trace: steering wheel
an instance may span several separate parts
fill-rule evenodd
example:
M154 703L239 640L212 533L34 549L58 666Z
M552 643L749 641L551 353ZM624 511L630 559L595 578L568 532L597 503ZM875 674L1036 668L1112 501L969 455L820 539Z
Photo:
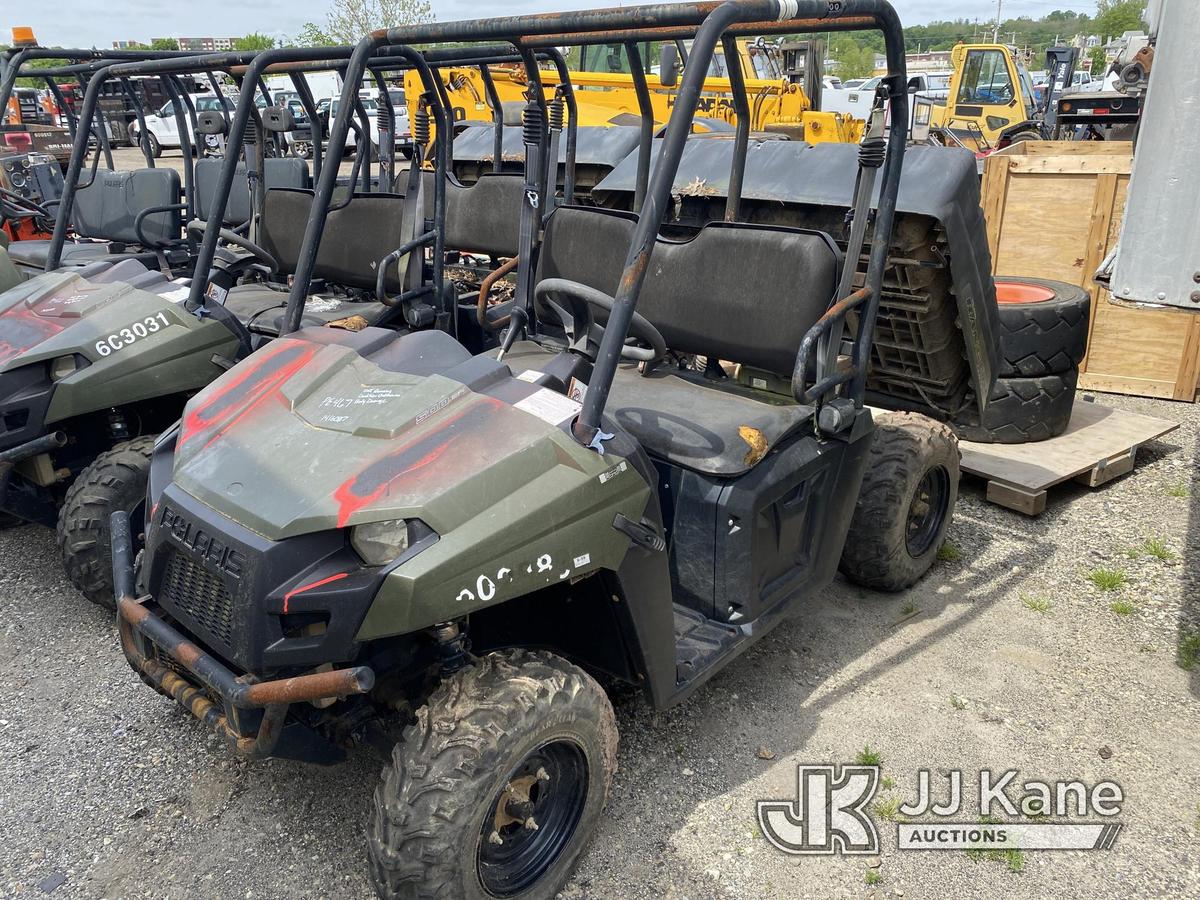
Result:
M615 301L611 296L584 284L560 278L548 278L539 282L533 292L539 313L547 310L562 323L576 344L587 339L587 333L594 320L594 310L603 310L606 316L612 311ZM666 341L656 327L635 311L629 327L629 336L648 346L640 347L626 345L622 347L620 358L633 361L652 362L662 359L667 353ZM565 299L571 308L565 308L557 299ZM602 332L603 326L597 326Z
M224 241L248 252L254 257L256 261L268 269L271 274L277 274L280 267L278 260L269 252L254 242L232 230L222 227L219 231L220 238ZM203 235L206 229L206 223L199 220L193 220L187 224L187 231L190 233Z

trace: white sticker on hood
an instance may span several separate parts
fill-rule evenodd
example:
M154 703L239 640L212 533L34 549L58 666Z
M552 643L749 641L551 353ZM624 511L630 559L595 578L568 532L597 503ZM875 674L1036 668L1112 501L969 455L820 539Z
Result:
M581 404L561 394L546 388L540 388L529 396L513 404L517 408L556 426L568 421L575 417L581 409Z
M337 298L326 298L315 295L306 301L305 306L305 311L312 313L320 313L331 312L340 308L342 304Z

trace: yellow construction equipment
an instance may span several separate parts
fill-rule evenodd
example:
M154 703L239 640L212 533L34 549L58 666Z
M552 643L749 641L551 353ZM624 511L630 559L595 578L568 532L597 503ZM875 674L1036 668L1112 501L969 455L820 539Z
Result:
M857 143L861 138L864 122L846 114L816 111L802 87L786 78L771 47L745 38L737 43L751 115L751 131L786 133L790 138L814 143L827 142ZM580 127L633 124L642 119L633 74L628 71L628 58L622 44L581 47L569 76L575 93ZM488 90L478 67L464 66L439 70L452 106L456 123L494 122ZM723 55L719 49L709 69L694 128L698 131L722 130L736 120L732 86ZM489 71L502 108L514 103L511 120L515 125L518 106L525 102L529 79L522 64L490 66ZM654 122L665 125L675 98L675 73L662 70L645 74ZM422 88L415 71L406 76L406 95L410 108L410 120L414 120ZM539 68L544 94L550 100L559 81L554 68ZM652 44L641 44L641 57L648 60Z
M1042 138L1042 126L1032 82L1019 53L1003 44L957 44L951 52L952 74L948 96L944 106L934 106L930 125L934 132L941 134L944 142L961 145L978 153L986 153L1018 141Z

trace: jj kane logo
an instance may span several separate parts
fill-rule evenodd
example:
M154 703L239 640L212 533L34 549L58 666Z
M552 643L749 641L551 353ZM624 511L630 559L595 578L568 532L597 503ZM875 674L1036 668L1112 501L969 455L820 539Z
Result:
M961 770L947 772L944 791L936 791L929 770L918 771L916 798L899 806L901 815L923 820L897 824L897 846L901 849L1111 849L1122 827L1111 818L1120 814L1124 793L1117 783L1105 780L1090 786L1079 780L1019 781L1016 769L997 773L984 768L969 787ZM880 784L879 766L817 764L798 764L795 799L758 801L757 820L765 838L782 852L798 855L877 854L880 846L878 829L869 811ZM954 821L963 813L964 801L969 795L978 800L979 821ZM1015 818L1050 817L1071 820L1066 822L999 822L999 815Z

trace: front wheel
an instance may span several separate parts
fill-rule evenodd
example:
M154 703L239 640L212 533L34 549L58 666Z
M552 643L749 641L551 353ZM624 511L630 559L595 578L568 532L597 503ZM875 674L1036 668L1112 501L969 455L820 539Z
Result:
M610 702L598 684L581 669L547 652L510 651L493 653L445 680L417 713L417 722L406 728L374 797L374 817L368 828L368 853L373 884L381 897L552 899L567 881L598 822L616 766L617 730Z
M152 158L156 159L161 158L163 150L159 139L151 132L147 131L146 135L149 152Z
M98 456L95 461L81 472L68 491L58 519L57 542L67 574L74 586L89 600L108 609L116 609L113 584L109 519L112 513L119 510L131 513L145 501L154 437L141 437L116 445L113 449Z
M903 412L875 412L875 430L868 464L840 561L841 571L852 581L877 590L900 591L916 583L933 564L951 518L958 491L960 473L958 441L950 428L923 415Z

